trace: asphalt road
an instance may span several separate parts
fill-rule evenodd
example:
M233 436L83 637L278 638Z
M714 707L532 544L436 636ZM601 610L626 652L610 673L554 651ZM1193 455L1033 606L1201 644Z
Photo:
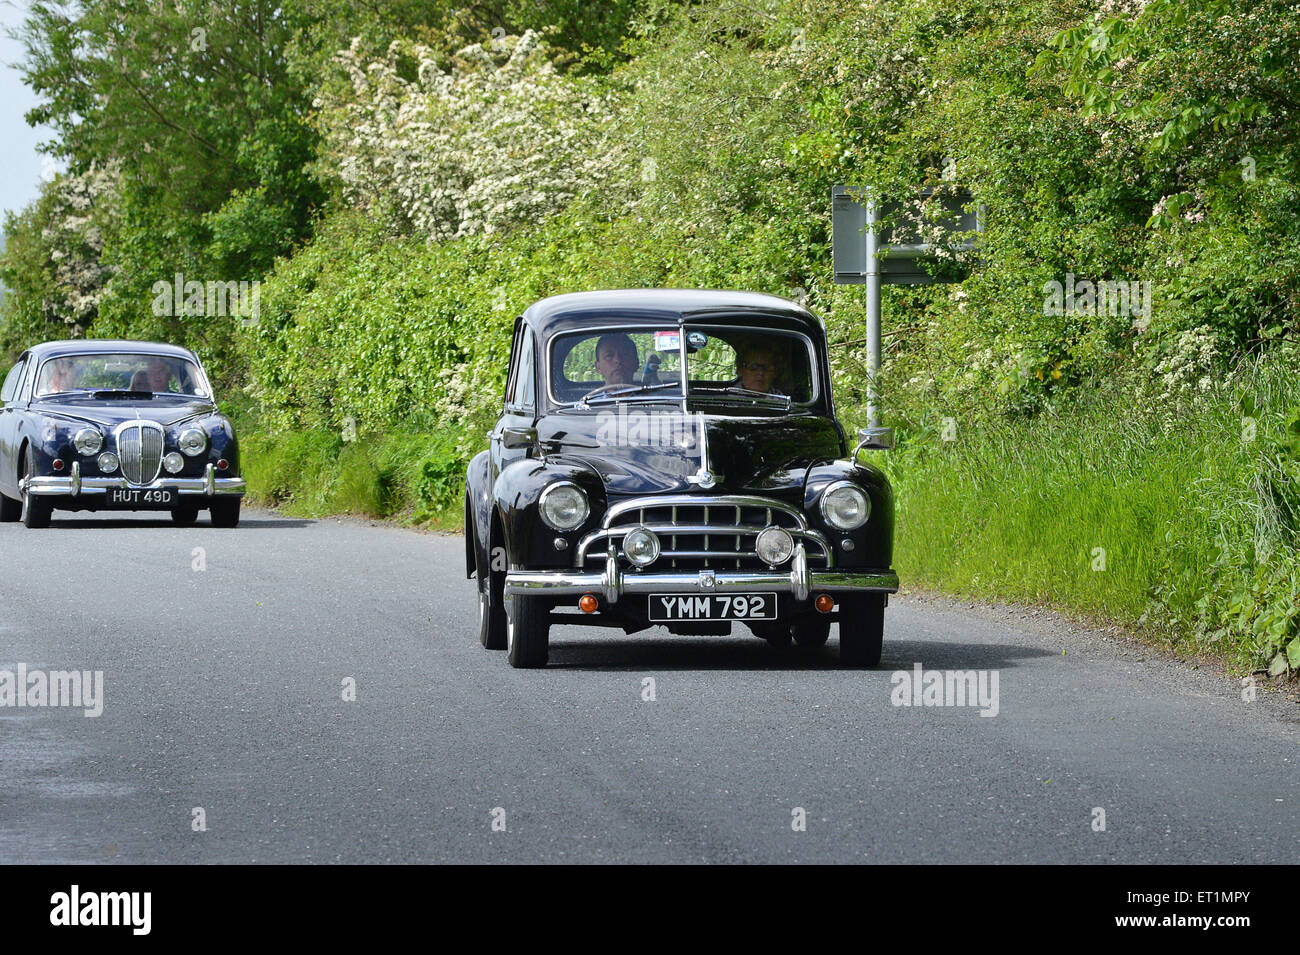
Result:
M289 520L249 511L238 529L180 528L140 515L111 519L58 513L48 531L0 524L0 669L103 671L103 715L67 708L0 708L0 862L799 862L1294 863L1300 860L1300 722L1295 704L1267 697L1243 703L1236 681L1051 621L916 597L896 597L887 612L884 660L876 671L839 670L834 645L810 654L780 653L738 627L731 638L674 637L662 631L555 630L548 669L519 672L476 642L474 584L462 575L462 539L353 522ZM980 707L893 706L894 673L918 664L929 670L997 671L998 714L982 717ZM654 678L654 701L642 699L646 677ZM355 680L356 701L342 699L348 678ZM195 831L195 808L202 808L206 831Z

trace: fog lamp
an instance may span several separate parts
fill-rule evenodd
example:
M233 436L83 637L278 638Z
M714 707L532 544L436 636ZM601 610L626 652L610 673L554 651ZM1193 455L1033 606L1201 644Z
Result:
M631 562L639 567L647 566L657 559L660 553L660 544L657 535L647 528L639 527L627 533L623 541L623 547L624 553Z
M783 528L775 526L770 526L760 531L756 539L756 550L760 559L770 566L776 566L790 559L794 549L794 541L789 532Z

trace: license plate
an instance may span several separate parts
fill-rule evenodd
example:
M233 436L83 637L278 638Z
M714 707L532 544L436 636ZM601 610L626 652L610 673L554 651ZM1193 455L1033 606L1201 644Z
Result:
M138 489L112 488L107 491L108 502L110 505L147 507L164 506L169 506L174 503L175 493L172 489Z
M651 595L649 599L649 620L654 621L699 620L749 620L776 619L776 593L761 593L760 594L712 595Z

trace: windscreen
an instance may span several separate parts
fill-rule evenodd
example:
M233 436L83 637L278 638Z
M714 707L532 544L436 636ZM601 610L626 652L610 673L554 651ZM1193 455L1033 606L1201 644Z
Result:
M142 354L112 353L106 354L72 355L49 359L43 363L37 380L36 395L41 396L90 391L126 391L204 397L210 397L202 374L194 363L182 357Z
M622 331L591 331L557 336L552 345L551 384L553 399L562 403L605 397L667 396L681 393L682 369L680 326ZM814 379L809 345L804 337L788 332L749 328L686 328L688 390L692 397L767 397L805 403L814 397Z

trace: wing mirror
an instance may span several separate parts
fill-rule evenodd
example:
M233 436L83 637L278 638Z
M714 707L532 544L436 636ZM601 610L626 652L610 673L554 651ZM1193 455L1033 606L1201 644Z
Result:
M869 427L858 430L859 441L858 450L888 450L894 448L895 444L894 432L892 428L884 427Z
M507 449L516 449L532 447L538 443L538 433L536 428L528 427L507 427L502 429L501 438L503 447Z

